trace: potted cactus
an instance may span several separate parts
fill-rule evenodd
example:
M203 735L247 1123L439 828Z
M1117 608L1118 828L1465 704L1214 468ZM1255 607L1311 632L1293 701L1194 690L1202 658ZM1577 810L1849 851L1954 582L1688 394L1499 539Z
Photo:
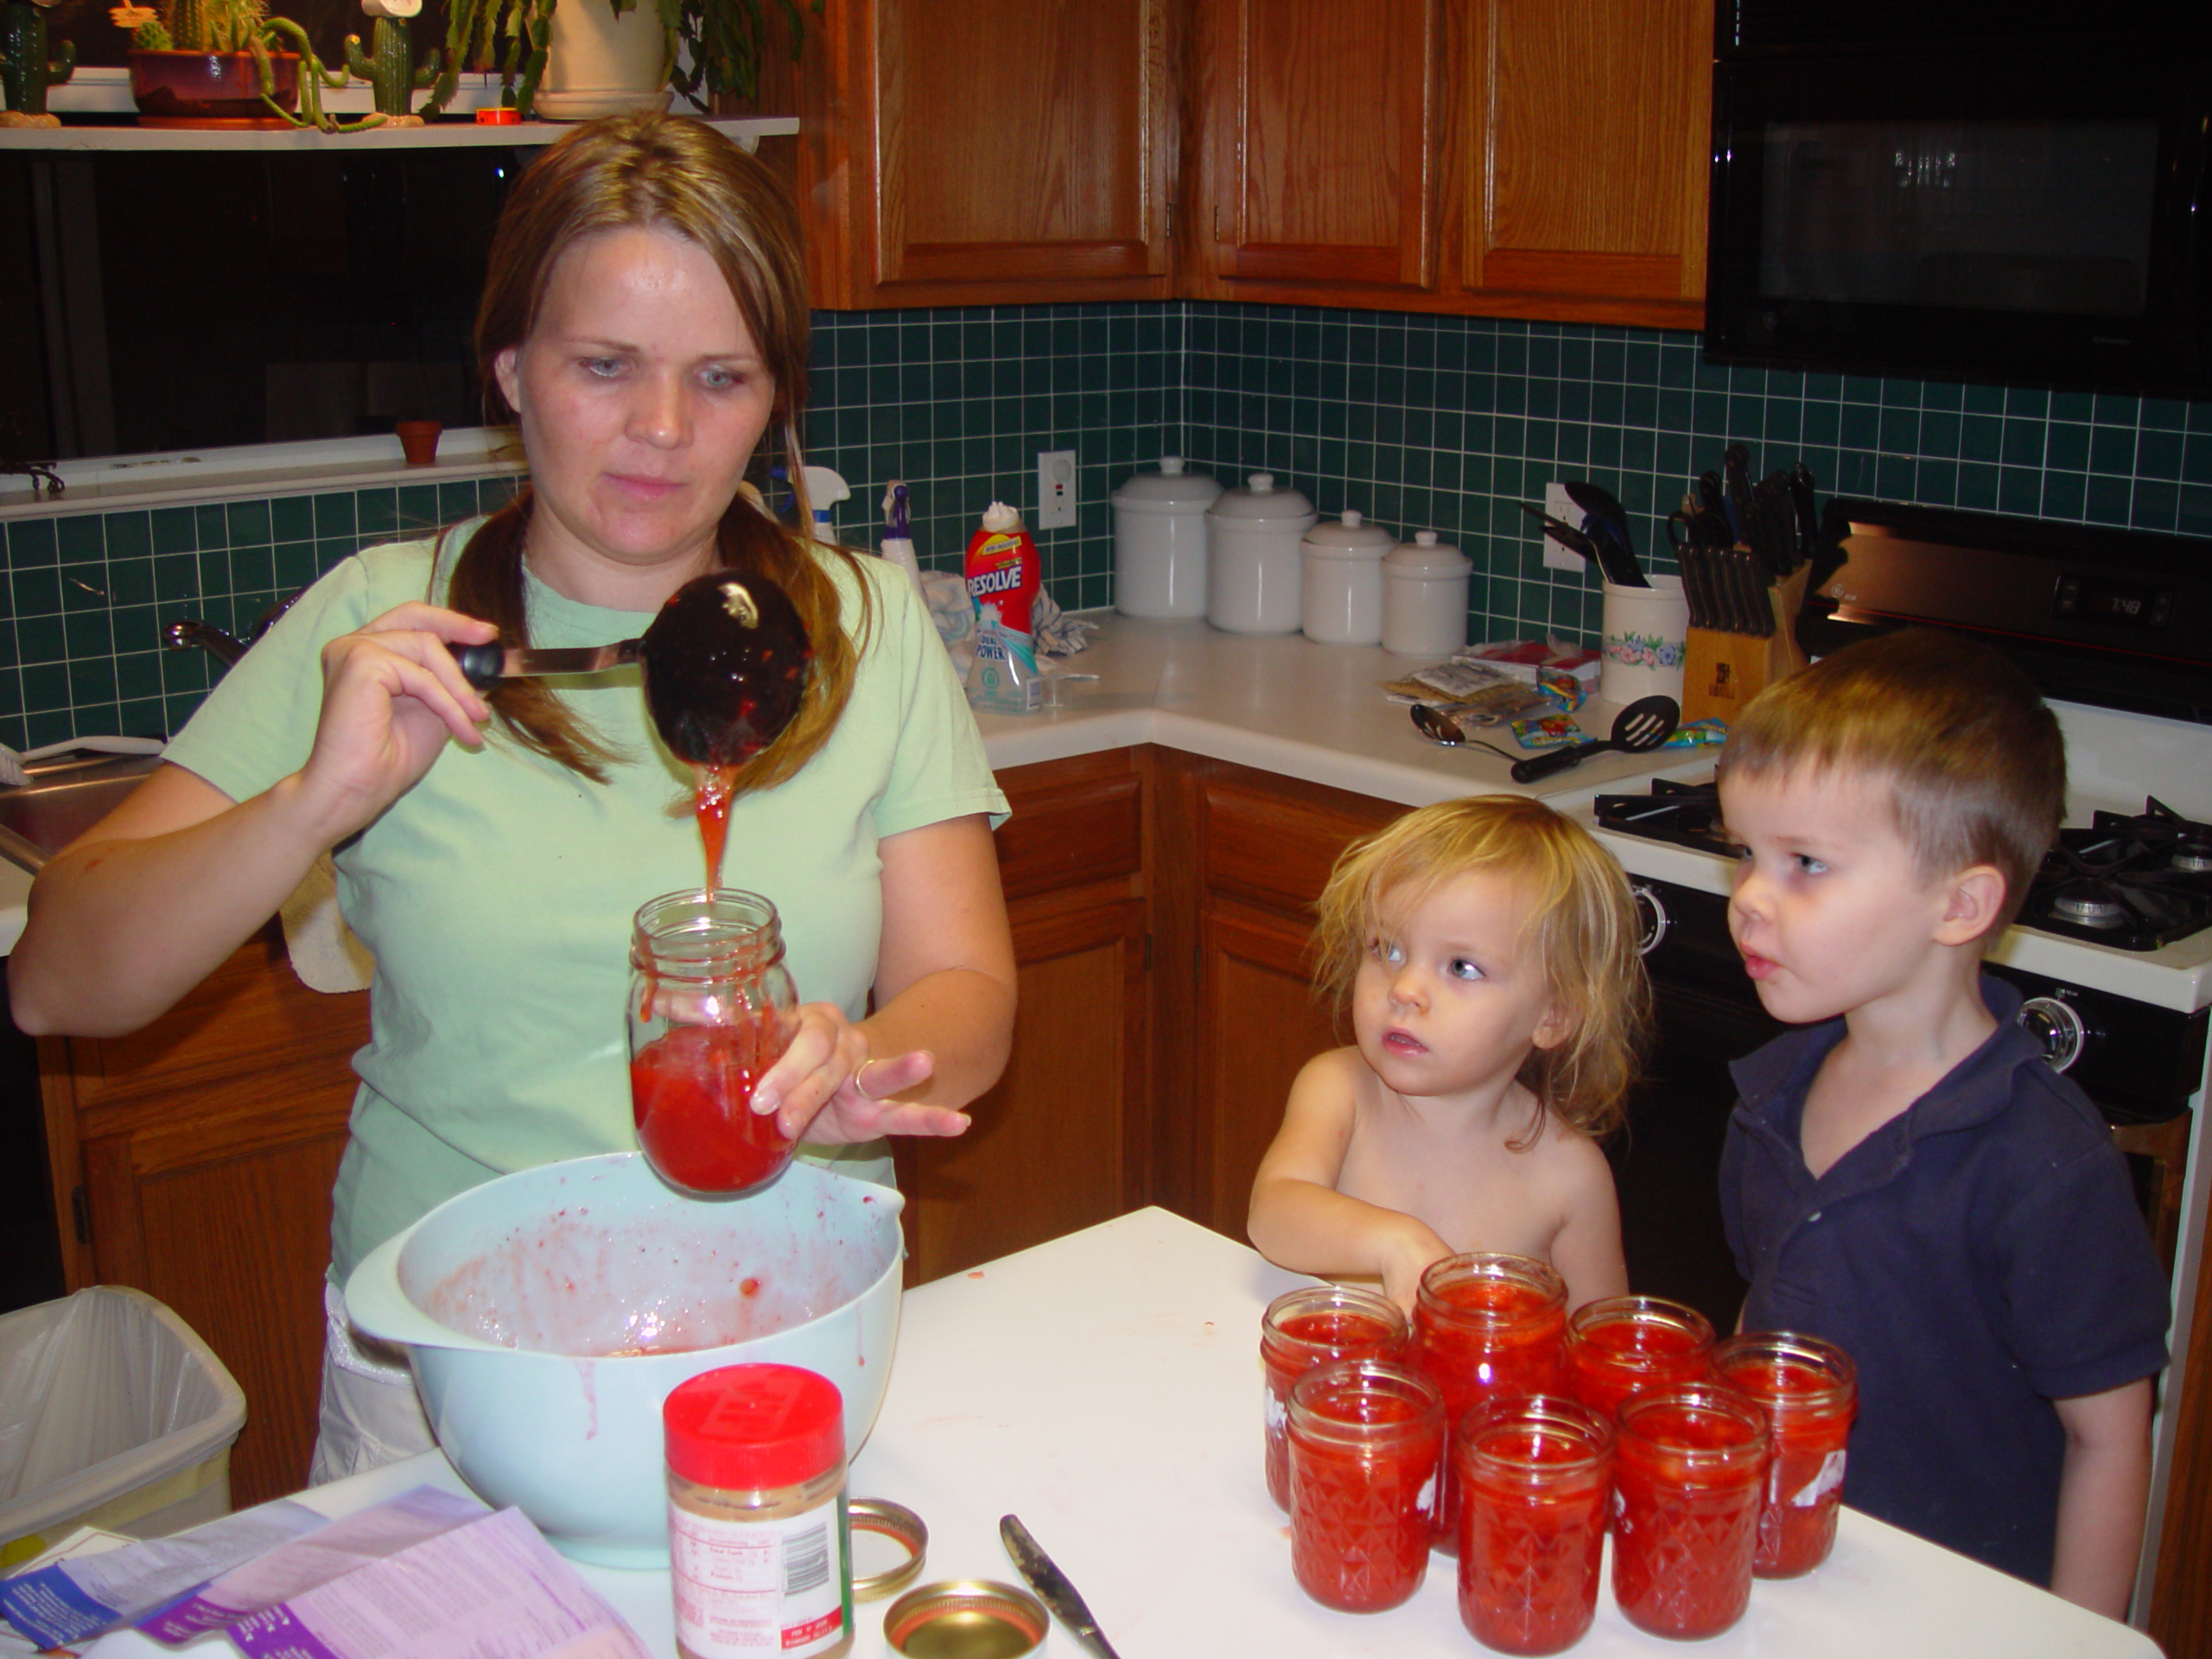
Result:
M441 54L434 47L418 67L411 60L408 21L420 13L422 0L361 0L363 11L374 20L371 52L364 55L358 35L348 35L345 41L345 60L350 73L371 85L374 108L391 127L423 125L423 118L410 111L411 94L431 86L437 78Z
M281 112L297 105L302 60L299 53L270 50L271 27L264 0L168 0L165 16L152 16L145 6L121 6L110 15L133 29L133 46L128 55L132 92L143 125L281 127L289 124ZM277 109L264 105L264 90Z
M55 0L38 0L35 5L24 0L10 0L0 10L0 127L60 126L59 118L47 111L46 99L49 87L67 82L74 72L74 43L63 41L55 55L49 57L46 10Z

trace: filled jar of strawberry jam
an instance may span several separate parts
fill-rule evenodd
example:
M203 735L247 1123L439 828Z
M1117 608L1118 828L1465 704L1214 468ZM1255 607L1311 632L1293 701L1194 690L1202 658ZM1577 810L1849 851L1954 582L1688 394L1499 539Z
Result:
M1834 1542L1849 1433L1856 1411L1855 1366L1842 1349L1821 1338L1786 1332L1748 1332L1729 1337L1715 1348L1713 1357L1713 1376L1751 1397L1767 1414L1774 1446L1760 1516L1753 1572L1761 1578L1790 1578L1808 1573L1825 1560Z
M1611 1492L1615 1431L1606 1416L1565 1396L1535 1395L1495 1400L1471 1410L1453 1435L1452 1452L1459 1491L1458 1603L1463 1624L1477 1640L1492 1649L1514 1655L1548 1655L1560 1652L1580 1640L1592 1624Z
M1287 1430L1290 1390L1299 1376L1319 1364L1343 1359L1371 1358L1402 1362L1411 1331L1405 1315L1395 1303L1375 1292L1357 1287L1320 1285L1300 1287L1274 1299L1263 1315L1261 1344L1264 1382L1265 1470L1269 1494L1280 1509L1289 1509Z
M1685 1304L1652 1296L1624 1295L1592 1301L1575 1310L1568 1322L1566 1340L1566 1391L1600 1414L1610 1417L1631 1394L1700 1381L1706 1376L1714 1341L1713 1327L1702 1313Z
M1617 1418L1612 1588L1624 1617L1647 1633L1680 1639L1706 1638L1727 1629L1741 1617L1748 1602L1770 1436L1764 1415L1755 1403L1731 1388L1706 1383L1632 1395L1621 1405Z
M1333 1362L1305 1373L1292 1388L1287 1429L1293 1565L1298 1583L1316 1602L1343 1611L1374 1612L1396 1606L1411 1598L1422 1583L1430 1549L1433 1503L1445 1443L1444 1402L1433 1383L1402 1367L1376 1359Z
M1418 1290L1414 1316L1414 1367L1439 1388L1450 1424L1456 1426L1471 1407L1494 1396L1560 1393L1564 1347L1566 1286L1559 1274L1541 1260L1503 1253L1467 1253L1441 1259L1425 1270ZM1437 1546L1448 1553L1457 1550L1457 1478L1448 1462L1439 1505Z
M785 966L777 912L771 902L757 894L726 888L664 895L642 906L634 919L627 1021L633 1114L640 1147L654 1169L671 1185L696 1195L727 1196L749 1192L775 1179L790 1161L794 1146L772 1116L750 1109L754 1085L788 1046L796 1024L797 994Z

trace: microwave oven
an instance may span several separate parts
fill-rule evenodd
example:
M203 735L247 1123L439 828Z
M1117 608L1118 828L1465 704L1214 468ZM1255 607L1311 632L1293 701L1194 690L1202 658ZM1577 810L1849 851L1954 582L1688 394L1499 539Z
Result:
M1717 362L2203 397L2212 394L2212 209L2207 179L2212 124L2212 0L2134 0L2102 7L2075 0L1720 0L1717 13L1705 350Z

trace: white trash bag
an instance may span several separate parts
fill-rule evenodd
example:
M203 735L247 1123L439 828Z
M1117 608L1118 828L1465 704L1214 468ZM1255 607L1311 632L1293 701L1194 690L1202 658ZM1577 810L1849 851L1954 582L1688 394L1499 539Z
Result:
M56 1300L0 1316L0 1573L84 1523L145 1536L162 1535L229 1512L228 1451L245 1423L245 1396L211 1348L175 1313L154 1297L124 1287L94 1287Z

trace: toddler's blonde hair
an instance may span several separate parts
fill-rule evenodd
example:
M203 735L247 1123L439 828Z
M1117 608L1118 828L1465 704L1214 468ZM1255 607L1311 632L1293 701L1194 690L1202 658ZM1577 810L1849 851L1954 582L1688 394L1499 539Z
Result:
M1639 950L1640 926L1627 879L1618 862L1583 828L1533 798L1499 795L1461 798L1420 809L1349 846L1338 860L1317 906L1317 988L1340 1002L1348 998L1387 896L1416 906L1443 883L1471 873L1505 875L1529 894L1524 946L1533 946L1567 1033L1555 1046L1534 1049L1518 1075L1545 1110L1586 1134L1601 1137L1624 1122L1626 1096L1637 1075L1637 1054L1651 1022L1651 993Z

